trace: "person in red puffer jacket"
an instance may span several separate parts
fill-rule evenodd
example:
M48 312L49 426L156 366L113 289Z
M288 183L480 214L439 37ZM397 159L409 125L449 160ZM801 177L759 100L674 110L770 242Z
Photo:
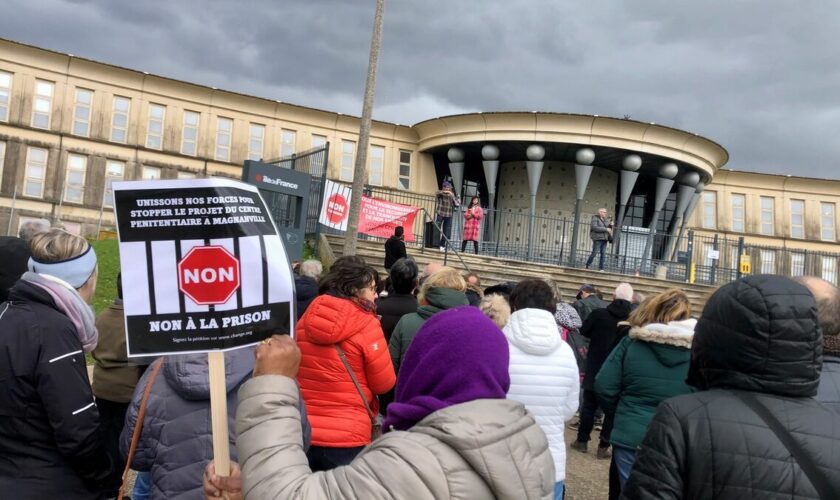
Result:
M394 386L396 378L379 320L375 312L376 287L378 275L375 269L360 262L346 260L336 265L323 277L320 288L324 293L313 300L296 327L296 340L302 354L300 369L298 378L312 429L312 445L307 454L312 471L321 471L348 464L371 440L372 417L378 413L377 394L384 394ZM339 354L337 346L343 351L367 402L366 406Z

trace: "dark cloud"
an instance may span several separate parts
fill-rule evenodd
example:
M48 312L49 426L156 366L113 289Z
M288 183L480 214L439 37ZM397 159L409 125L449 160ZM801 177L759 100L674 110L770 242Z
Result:
M833 161L840 156L840 141L834 140L840 119L840 53L835 49L840 15L820 3L771 0L676 2L641 0L630 2L588 1L489 0L478 2L435 0L412 2L388 1L374 117L400 123L412 123L436 116L469 111L518 110L564 111L630 117L690 130L722 143L731 153L730 168L840 178ZM6 0L0 22L0 36L94 59L208 85L351 114L359 114L375 1L309 0L142 0Z

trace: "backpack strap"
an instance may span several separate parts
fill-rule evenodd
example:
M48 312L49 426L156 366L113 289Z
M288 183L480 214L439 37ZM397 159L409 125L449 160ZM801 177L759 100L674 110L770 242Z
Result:
M790 453L819 495L821 499L829 499L840 498L840 492L833 489L825 474L820 470L813 458L794 438L791 434L766 406L759 401L752 392L740 391L731 391L755 413L760 417Z

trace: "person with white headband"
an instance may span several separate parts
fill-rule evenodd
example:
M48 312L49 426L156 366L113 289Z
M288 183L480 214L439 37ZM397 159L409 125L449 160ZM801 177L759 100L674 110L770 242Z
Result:
M57 228L37 235L30 242L32 256L27 271L10 290L8 301L0 304L0 468L0 491L21 498L97 499L120 483L114 460L106 451L99 428L99 418L86 368L85 355L96 347L98 336L94 323L94 314L89 304L94 295L97 277L97 259L94 251L85 239Z

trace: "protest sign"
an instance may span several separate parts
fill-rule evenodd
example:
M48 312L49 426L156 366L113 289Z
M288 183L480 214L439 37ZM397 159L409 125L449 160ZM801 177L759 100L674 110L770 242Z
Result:
M117 182L113 184L121 264L128 353L130 357L224 350L253 344L275 333L292 333L294 327L292 309L294 297L293 279L284 246L262 198L254 186L230 180L214 179L190 179L186 180Z
M352 191L350 187L345 185L328 180L325 182L320 214L319 219L319 223L325 226L342 231L346 231L349 214L349 210Z
M359 232L373 236L387 238L394 234L394 227L403 226L406 230L403 237L406 242L414 242L415 238L412 229L419 208L365 196L363 196L359 221Z

